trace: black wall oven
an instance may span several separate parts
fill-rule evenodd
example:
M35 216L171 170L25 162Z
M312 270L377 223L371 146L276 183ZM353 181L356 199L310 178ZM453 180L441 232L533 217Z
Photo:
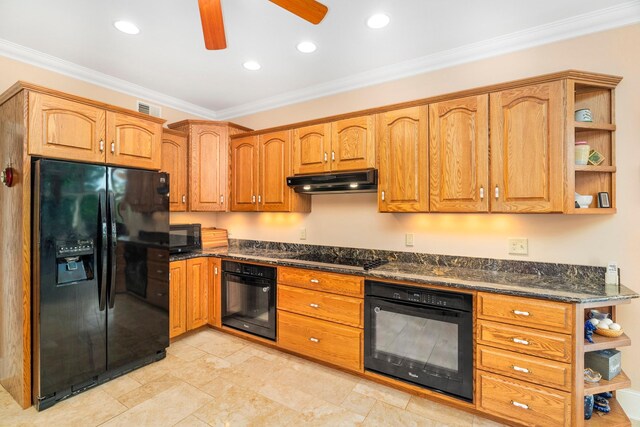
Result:
M365 369L383 374L470 401L473 396L473 338L472 299L471 295L400 286L372 281L365 281Z
M223 260L222 267L223 272L221 293L222 301L222 324L240 330L273 340L276 340L276 268Z
M201 224L171 224L169 237L170 249L171 254L194 251L195 250L202 250L201 235Z

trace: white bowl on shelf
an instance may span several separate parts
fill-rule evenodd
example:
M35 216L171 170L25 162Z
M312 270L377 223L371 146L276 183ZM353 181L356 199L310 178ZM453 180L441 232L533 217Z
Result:
M593 200L593 196L591 195L582 195L576 192L574 196L574 199L578 204L580 208L589 208Z

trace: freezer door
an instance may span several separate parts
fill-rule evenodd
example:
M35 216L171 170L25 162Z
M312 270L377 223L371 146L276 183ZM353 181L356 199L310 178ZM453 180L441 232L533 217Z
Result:
M105 256L106 209L105 205L106 167L49 160L39 160L34 163L33 262L34 344L34 401L85 384L92 381L106 370L106 313L104 305L106 272L101 265L101 260Z
M117 369L163 350L169 345L168 325L169 295L169 182L167 174L149 171L120 168L108 168L109 231L111 240L108 303L108 369Z

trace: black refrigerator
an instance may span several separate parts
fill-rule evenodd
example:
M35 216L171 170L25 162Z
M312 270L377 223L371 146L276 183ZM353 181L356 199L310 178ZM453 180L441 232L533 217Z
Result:
M33 401L38 410L45 409L60 400L141 366L163 358L169 343L169 180L167 174L150 171L41 159L34 161L33 192L33 270Z

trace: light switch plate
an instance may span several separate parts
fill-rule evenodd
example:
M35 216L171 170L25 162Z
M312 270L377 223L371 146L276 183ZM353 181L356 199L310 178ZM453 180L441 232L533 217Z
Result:
M307 236L306 232L306 228L301 228L299 231L299 239L302 240L306 240Z
M528 255L528 238L511 238L508 240L509 246L509 254L514 255Z
M414 246L414 234L412 233L406 233L405 236L405 245L409 247Z

